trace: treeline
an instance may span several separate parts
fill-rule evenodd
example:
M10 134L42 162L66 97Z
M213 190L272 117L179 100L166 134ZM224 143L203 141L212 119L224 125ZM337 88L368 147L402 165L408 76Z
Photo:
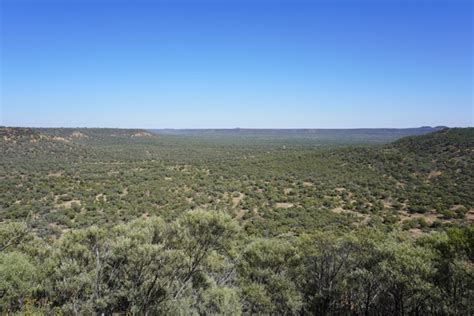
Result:
M474 311L474 227L457 228L424 236L416 240L399 231L391 232L362 228L350 232L312 231L298 236L289 234L270 238L248 236L238 223L225 213L196 210L185 213L169 223L158 217L141 218L125 224L119 224L110 229L92 227L67 231L57 240L41 239L29 231L29 224L14 222L0 224L0 312L27 314L105 314L120 313L143 314L177 314L186 315L209 314L232 315L236 314L393 315L447 314L456 315L472 315Z

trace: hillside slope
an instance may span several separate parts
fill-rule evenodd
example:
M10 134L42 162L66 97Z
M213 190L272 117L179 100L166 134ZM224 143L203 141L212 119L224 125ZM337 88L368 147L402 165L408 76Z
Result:
M470 210L474 207L473 195L474 189L474 128L458 129L449 129L421 136L404 138L395 142L391 147L394 151L391 161L392 165L388 164L389 168L389 173L407 187L406 192L413 194L411 198L413 202L417 201L421 203L427 200L431 201L433 206L440 212L440 200L449 201L452 205L444 205L445 210L449 207L449 211ZM417 211L423 211L423 208L412 207ZM453 215L450 211L447 215Z

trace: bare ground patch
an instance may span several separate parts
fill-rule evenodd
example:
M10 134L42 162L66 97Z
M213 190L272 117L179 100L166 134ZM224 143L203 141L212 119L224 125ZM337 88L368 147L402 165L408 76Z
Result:
M136 132L138 133L134 133L134 134L130 136L133 137L149 137L154 136L150 133L146 132Z
M338 214L352 214L358 217L366 217L368 216L355 211L344 209L341 207L336 207L337 208L333 208L331 211Z
M63 176L63 172L61 171L59 172L52 172L48 173L48 175L46 176L51 177L59 177Z
M437 177L443 174L441 173L443 172L436 170L435 171L431 171L428 175L427 178L430 179Z
M85 139L90 137L78 131L76 131L72 133L71 136L71 137L81 139Z
M101 200L105 202L107 202L107 196L105 194L101 193L99 195L98 193L95 197L95 201L101 201Z
M244 209L241 209L235 212L235 218L238 219L242 219L243 217L248 211Z
M241 202L245 196L245 194L240 192L239 191L239 196L233 197L232 200L233 207L237 207Z
M124 188L124 189L120 195L122 197L123 197L127 195L128 195L128 187Z
M275 207L281 209L287 209L292 207L295 205L292 203L284 202L280 202L275 204Z
M76 204L80 206L81 204L81 200L72 200L68 201L57 204L58 207L69 208L67 209L72 208L73 203L74 204Z
M466 214L465 216L466 220L472 223L474 223L474 209L470 209Z

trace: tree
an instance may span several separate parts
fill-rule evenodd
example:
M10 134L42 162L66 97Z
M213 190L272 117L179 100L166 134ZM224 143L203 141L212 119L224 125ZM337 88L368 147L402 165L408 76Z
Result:
M22 308L27 301L33 299L33 295L38 288L40 276L36 267L27 255L15 251L13 252L4 252L0 253L0 311L6 312L15 311Z
M298 257L296 248L287 241L275 238L273 239L257 239L251 242L242 252L242 257L239 267L239 281L242 293L243 304L244 312L254 314L293 314L297 312L302 304L301 297L292 278L292 269L298 268Z

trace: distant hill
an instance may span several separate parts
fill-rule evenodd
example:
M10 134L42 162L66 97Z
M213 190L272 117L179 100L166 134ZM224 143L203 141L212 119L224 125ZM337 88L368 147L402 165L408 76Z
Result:
M40 129L26 128L20 128L0 127L0 148L4 160L21 158L26 160L43 159L59 154L63 155L65 153L75 153L78 155L85 150L78 145L72 142L69 136L56 134L57 135L42 132Z
M62 157L69 161L84 157L90 157L94 155L94 151L103 145L118 144L124 144L132 142L136 142L140 139L154 139L159 137L145 130L139 129L117 129L95 128L29 128L7 127L0 127L0 149L5 159L13 159L32 160L36 159L40 161L47 160L49 156Z
M100 128L32 128L0 127L0 146L5 153L19 154L28 152L37 155L42 152L46 154L50 153L69 152L75 149L79 152L88 149L97 148L97 146L120 145L130 143L157 144L161 136L168 139L168 143L173 145L176 141L198 143L202 146L233 146L259 148L263 150L279 148L333 147L352 145L367 145L386 144L407 136L423 135L435 131L440 131L444 127L427 127L403 129L180 129L176 130L164 129L160 130L130 129Z
M121 129L99 128L31 128L9 127L0 127L0 140L7 143L26 142L35 143L39 141L53 141L67 143L75 143L88 140L96 140L110 138L124 138L147 137L155 137L155 135L146 130L140 129Z
M57 136L68 137L74 139L87 138L91 137L92 138L120 137L152 137L153 135L149 131L142 129L129 129L107 128L42 128L38 130L42 133Z
M153 136L151 133L144 129L130 129L108 128L34 128L12 127L0 127L0 136L3 138L12 136L15 137L22 137L41 134L45 136L54 136L71 138L72 139L77 138L100 137L130 137Z
M439 126L437 127L428 127L395 129L390 128L358 129L243 129L239 128L231 129L152 129L151 131L159 135L169 135L193 137L218 138L232 138L237 139L241 138L262 139L266 138L274 140L278 139L282 140L287 139L301 139L328 142L341 143L388 143L403 137L421 135L445 129L447 127Z
M159 135L180 136L210 139L226 139L279 140L283 141L297 139L305 141L313 141L325 143L343 143L348 144L355 143L359 144L388 143L404 137L422 135L445 129L445 127L427 127L400 129L238 129L153 129L149 130L141 129L95 128L34 128L0 127L0 141L11 142L9 143L28 141L32 143L39 141L50 141L68 143L84 143L109 139L126 138L140 138L155 137Z

